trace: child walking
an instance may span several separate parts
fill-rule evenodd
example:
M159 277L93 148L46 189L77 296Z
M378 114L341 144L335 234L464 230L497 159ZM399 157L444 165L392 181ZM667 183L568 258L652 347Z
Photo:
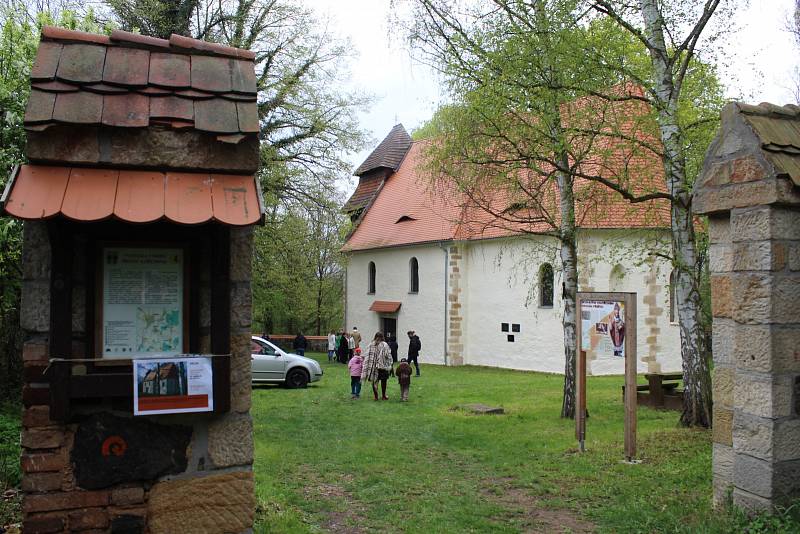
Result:
M408 398L412 372L412 368L409 364L406 358L403 358L395 371L396 376L397 376L401 391L401 401L408 401Z
M349 361L348 366L351 379L351 399L356 399L360 397L361 385L361 377L363 366L363 361L360 348L356 348L354 356Z

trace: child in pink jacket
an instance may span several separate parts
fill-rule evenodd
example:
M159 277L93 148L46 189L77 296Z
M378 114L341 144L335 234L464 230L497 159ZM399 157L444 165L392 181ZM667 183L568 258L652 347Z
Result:
M360 397L361 385L361 376L363 364L363 359L361 355L361 348L355 348L354 355L349 361L348 366L351 379L351 399L356 399Z

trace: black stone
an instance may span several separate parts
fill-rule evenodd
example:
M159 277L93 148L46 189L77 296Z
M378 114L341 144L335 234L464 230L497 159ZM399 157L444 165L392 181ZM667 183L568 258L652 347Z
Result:
M122 515L113 519L111 523L111 534L142 534L144 531L145 522L143 517L132 515Z
M105 412L92 415L79 424L71 457L77 485L86 489L102 489L119 483L152 480L165 475L182 473L186 470L187 462L186 454L192 432L191 427L176 425L165 426L143 419L118 417Z

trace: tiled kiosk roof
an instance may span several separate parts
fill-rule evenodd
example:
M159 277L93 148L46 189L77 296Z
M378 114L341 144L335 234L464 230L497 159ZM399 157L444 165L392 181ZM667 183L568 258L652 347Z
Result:
M110 37L48 27L42 29L42 39L31 73L31 94L24 120L26 130L40 131L56 123L136 128L158 125L176 128L189 128L222 135L255 134L259 131L256 101L256 82L252 52L207 43L175 35L168 40L152 38L115 30Z
M756 106L739 103L736 105L744 120L751 126L761 142L761 149L768 160L775 166L777 171L788 175L796 186L800 186L800 107L796 105L777 106L773 104L765 103Z
M253 52L173 35L167 40L116 31L109 36L45 27L31 74L31 92L24 121L28 139L25 152L31 163L14 170L0 201L0 208L19 219L32 220L59 217L86 222L114 219L132 223L145 223L163 220L183 224L217 223L240 226L263 221L264 208L255 174L259 164L256 82Z

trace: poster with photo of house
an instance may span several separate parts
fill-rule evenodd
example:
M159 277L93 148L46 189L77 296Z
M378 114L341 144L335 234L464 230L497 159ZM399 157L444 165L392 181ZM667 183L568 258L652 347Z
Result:
M192 357L190 358L146 359L134 360L134 415L148 415L213 411L213 381L211 357Z
M597 358L624 358L625 334L625 303L620 301L583 300L581 308L581 349L595 354Z

